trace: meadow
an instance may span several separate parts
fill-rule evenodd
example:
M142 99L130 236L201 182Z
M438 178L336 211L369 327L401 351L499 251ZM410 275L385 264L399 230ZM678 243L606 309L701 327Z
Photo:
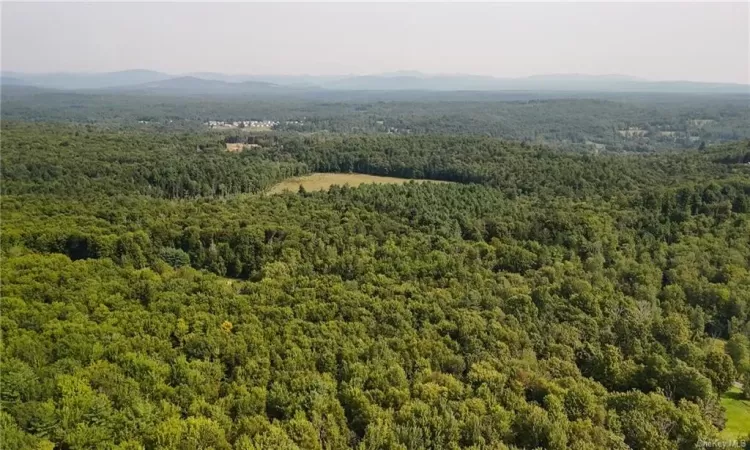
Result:
M270 188L269 193L273 194L277 194L285 192L297 192L301 186L307 191L324 191L334 185L355 187L365 184L403 184L411 181L420 182L434 182L445 183L445 181L410 179L382 176L378 176L354 173L314 173L304 176L291 178L283 181Z
M743 399L741 390L736 385L727 391L721 398L721 405L726 409L726 427L720 433L721 438L727 440L740 440L747 437L750 426L750 400Z

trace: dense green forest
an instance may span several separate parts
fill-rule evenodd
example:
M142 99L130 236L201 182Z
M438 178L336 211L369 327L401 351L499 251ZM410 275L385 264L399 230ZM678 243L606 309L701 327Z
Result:
M2 122L2 284L0 414L3 448L360 449L692 449L720 438L728 420L719 397L739 382L750 396L750 142L644 154L568 154L542 145L469 135L279 135L241 153L225 152L224 141L236 139L233 133L88 125ZM336 186L325 192L266 195L266 189L281 179L317 171L363 173L454 181L443 184Z
M657 184L666 186L686 181L696 181L747 173L743 164L750 161L750 152L739 143L712 151L682 151L643 155L598 155L558 152L543 146L470 136L384 136L380 135L318 136L283 135L264 141L262 146L238 153L226 152L224 141L234 141L234 134L201 134L177 131L157 133L135 130L103 130L97 126L6 123L3 130L4 147L2 172L5 194L35 194L82 195L96 193L111 195L136 193L165 198L189 198L223 196L240 193L258 193L282 179L311 172L350 172L484 184L501 189L508 196L531 194L560 195L576 198L623 196Z
M277 131L303 133L472 135L531 142L553 148L571 150L642 152L695 147L750 138L748 96L723 94L652 94L496 92L324 92L290 95L191 96L145 95L89 91L52 91L29 87L7 86L2 90L3 120L48 121L106 124L111 127L164 131L182 130L205 131L207 121L278 120Z

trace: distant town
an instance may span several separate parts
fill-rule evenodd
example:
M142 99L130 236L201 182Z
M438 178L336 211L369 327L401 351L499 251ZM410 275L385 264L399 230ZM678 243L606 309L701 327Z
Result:
M279 121L263 120L254 120L232 121L217 121L211 120L204 123L210 128L230 129L233 128L246 128L267 129L271 129L279 124Z

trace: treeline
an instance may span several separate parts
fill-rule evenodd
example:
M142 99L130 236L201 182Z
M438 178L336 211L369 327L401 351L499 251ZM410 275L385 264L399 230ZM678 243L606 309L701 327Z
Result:
M82 195L95 192L110 195L133 193L169 198L188 198L218 196L242 193L257 193L285 178L307 173L305 165L295 161L264 160L249 152L239 154L227 152L222 139L217 136L174 132L166 133L153 133L103 130L93 126L34 125L11 123L3 125L3 159L2 172L4 192L8 194L20 193Z
M656 155L594 155L560 152L541 146L483 138L447 136L351 136L319 138L314 136L305 138L290 138L284 142L283 148L266 149L264 153L268 158L295 159L306 164L312 171L333 172L351 172L411 178L424 178L469 183L478 183L500 188L510 195L545 194L578 197L626 195L656 184L666 185L688 179L695 180L711 176L721 178L737 172L746 174L749 170L740 164L721 163L745 153L750 148L746 142L729 145L705 152L673 152Z
M709 175L719 179L747 171L748 167L741 162L748 151L748 143L730 144L711 150L642 155L591 155L555 151L542 146L486 138L446 136L314 136L304 137L284 135L261 139L263 145L240 153L226 152L224 142L237 139L235 134L152 133L140 131L112 131L90 126L34 126L12 123L3 125L3 167L4 191L9 194L25 193L79 195L97 192L112 195L135 193L167 198L188 198L222 196L241 193L258 193L282 179L315 171L330 172L352 172L410 178L422 178L488 185L502 189L507 195L559 195L582 198L593 196L609 197L633 193L653 184L702 179Z

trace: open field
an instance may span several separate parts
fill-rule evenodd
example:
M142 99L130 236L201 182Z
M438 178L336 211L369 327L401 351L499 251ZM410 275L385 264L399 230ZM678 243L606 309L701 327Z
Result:
M350 173L314 173L306 176L288 179L270 188L269 193L276 194L286 191L297 192L300 186L303 186L305 190L310 191L326 190L333 185L348 185L353 187L368 183L402 184L410 181L425 182L432 182L445 183L444 181L428 180L413 180L401 178Z
M726 410L726 415L727 419L725 429L720 433L720 437L727 440L740 440L746 437L750 434L750 401L742 399L740 389L735 386L723 395L721 399L721 403Z
M232 152L240 152L246 149L256 148L261 147L257 144L237 143L225 143L227 151Z

